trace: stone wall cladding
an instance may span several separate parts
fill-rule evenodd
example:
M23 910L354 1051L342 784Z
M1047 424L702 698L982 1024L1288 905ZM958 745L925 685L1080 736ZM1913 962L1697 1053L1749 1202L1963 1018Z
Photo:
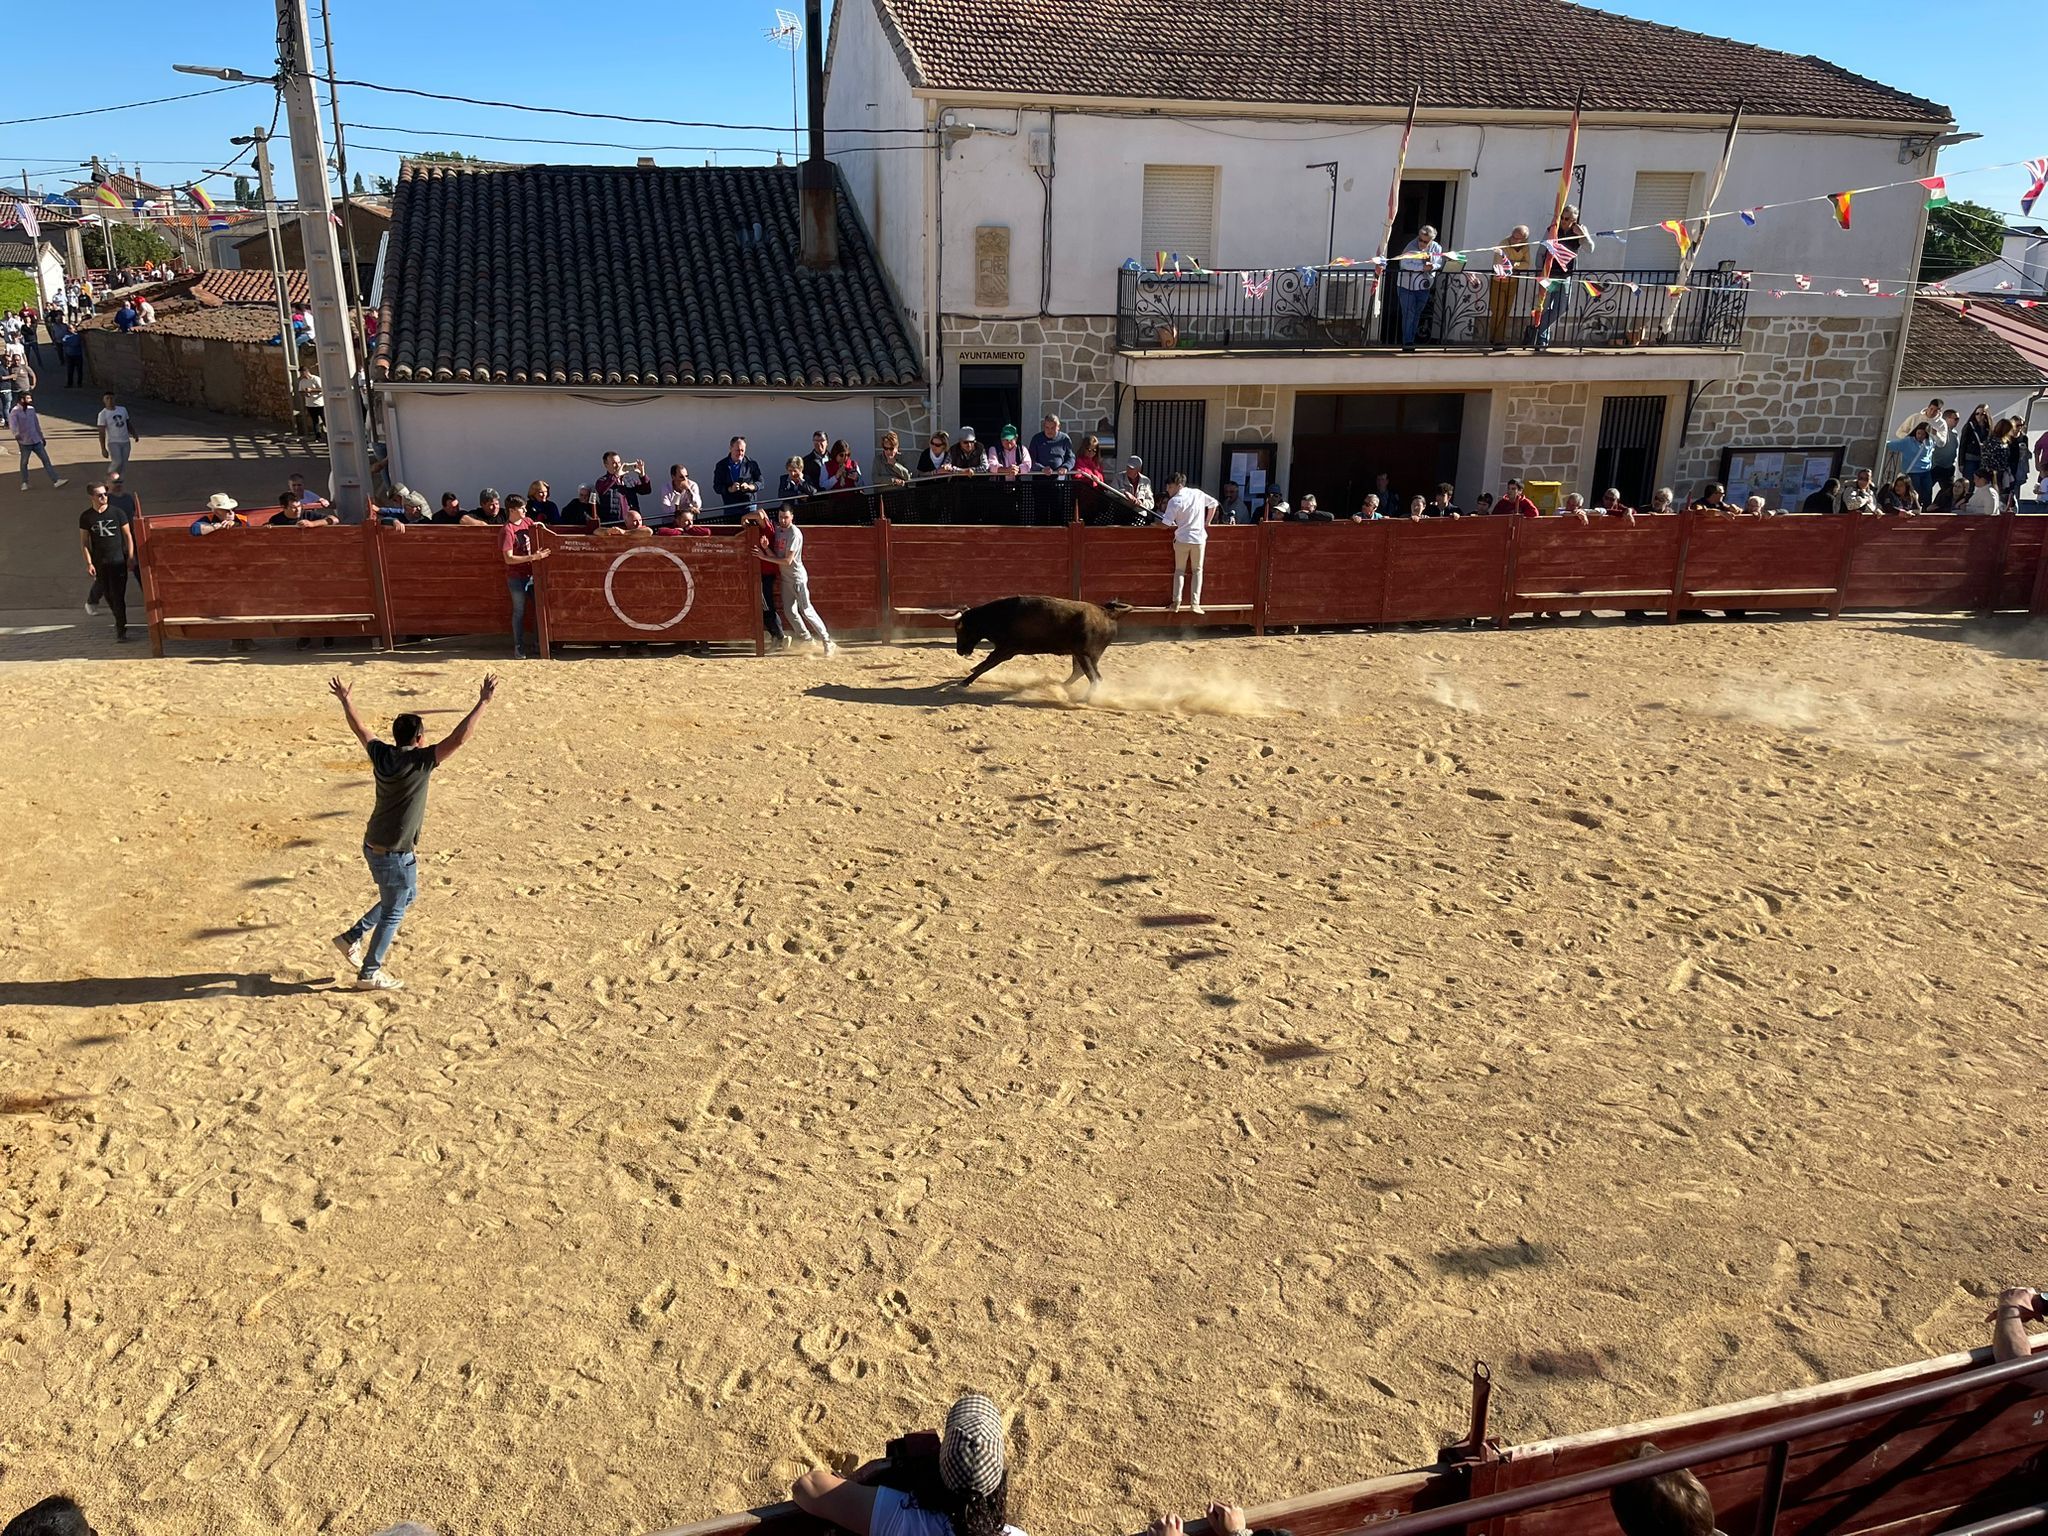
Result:
M1884 437L1898 327L1897 317L1780 316L1746 322L1742 368L1734 379L1704 387L1695 403L1691 430L1670 482L1685 497L1719 472L1724 447L1844 443L1848 450L1846 467L1853 469Z
M914 465L917 453L922 450L932 431L927 398L922 394L909 396L876 396L874 404L874 432L878 443L883 431L894 430L899 434L899 456Z
M94 329L80 331L85 340L88 375L96 389L265 420L290 428L295 418L280 348L215 338L200 338L146 331L123 334Z
M1037 349L1039 357L1042 399L1035 409L1057 413L1072 433L1094 430L1110 413L1113 392L1111 377L1116 322L1114 316L1056 316L1008 320L946 315L941 324L941 342L945 349ZM1024 413L1034 419L1034 401L1024 401Z
M1279 442L1280 393L1279 386L1229 386L1223 393L1223 439L1226 444L1237 442Z
M1499 480L1559 481L1569 490L1585 490L1578 483L1588 430L1592 387L1584 382L1509 386L1504 391L1505 435Z

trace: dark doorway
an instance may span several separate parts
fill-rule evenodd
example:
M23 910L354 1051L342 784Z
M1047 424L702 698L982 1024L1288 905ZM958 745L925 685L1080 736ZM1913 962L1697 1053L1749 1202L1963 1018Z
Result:
M1137 400L1134 405L1132 452L1144 460L1144 470L1163 506L1163 489L1168 475L1181 470L1192 476L1195 484L1206 487L1203 464L1206 415L1204 400Z
M1659 396L1609 396L1604 400L1592 483L1586 491L1588 501L1595 501L1609 488L1618 488L1625 503L1638 508L1647 505L1655 489L1659 451L1664 425L1665 397Z
M1458 393L1304 394L1297 396L1288 498L1296 506L1302 493L1314 492L1321 508L1342 517L1356 513L1379 473L1386 473L1394 499L1380 508L1386 516L1405 516L1408 496L1431 495L1438 483L1455 481L1462 427L1464 396ZM1480 487L1459 488L1463 505Z
M1388 256L1398 256L1425 223L1436 229L1438 241L1446 250L1453 249L1450 226L1455 213L1455 182L1440 179L1404 180L1400 184L1395 217L1388 249ZM1394 299L1390 267L1382 309L1380 339L1386 345L1398 345L1400 338L1398 304Z
M1021 433L1022 365L969 364L960 366L960 412L962 424L974 426L983 449L997 446L1003 425L1018 425ZM1030 433L1022 432L1027 442Z

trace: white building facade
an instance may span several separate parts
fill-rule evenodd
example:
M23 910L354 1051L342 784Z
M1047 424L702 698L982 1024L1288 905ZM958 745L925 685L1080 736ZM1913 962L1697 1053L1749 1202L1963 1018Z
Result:
M1945 110L1863 82L1850 117L1747 110L1716 210L1764 209L1704 226L1686 295L1668 300L1681 253L1661 228L1600 240L1578 267L1602 292L1571 286L1549 350L1534 351L1524 308L1534 283L1492 283L1493 248L1519 223L1542 235L1552 215L1570 109L1422 105L1399 182L1393 250L1425 220L1467 265L1440 278L1418 348L1401 350L1393 316L1374 312L1370 261L1385 234L1408 94L1344 101L1264 100L1257 72L1203 96L1124 95L1052 53L1032 55L1027 82L943 46L944 0L843 0L835 9L827 82L828 143L922 345L929 392L912 430L1016 420L1027 437L1044 411L1214 487L1226 479L1349 500L1380 471L1406 492L1452 479L1463 500L1512 476L1586 490L1617 482L1631 498L1662 482L1688 490L1719 473L1727 451L1774 444L1874 463L1895 386L1905 295L1922 234L1924 194L1912 187L1859 197L1843 230L1824 201L1768 206L1933 174ZM1703 214L1743 79L1729 78L1726 106L1691 95L1691 109L1587 107L1575 159L1573 198L1592 233ZM1329 20L1329 0L1277 0L1282 46L1338 52L1358 35ZM1156 46L1171 77L1177 48L1208 58L1200 14L1173 12ZM1132 0L1107 0L1088 29L1107 52ZM1690 39L1787 71L1827 66L1706 39ZM1651 45L1682 34L1606 17ZM1181 256L1184 275L1158 275L1158 252ZM1789 77L1777 89L1803 97L1811 83ZM1348 60L1321 60L1343 80Z

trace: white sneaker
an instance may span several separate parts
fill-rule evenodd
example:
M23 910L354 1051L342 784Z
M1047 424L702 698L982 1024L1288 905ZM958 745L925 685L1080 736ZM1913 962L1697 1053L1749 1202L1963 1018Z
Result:
M380 970L358 978L354 985L356 990L377 991L394 991L403 989L403 983Z
M1191 611L1194 615L1202 615L1206 612L1201 605L1197 604L1192 606Z
M1177 614L1181 611L1181 606L1180 602L1176 601L1171 604L1170 612Z
M100 611L100 605L89 600L85 605L85 611L92 616L97 616Z
M829 639L824 640L823 655L828 659L835 655L837 650L836 643Z
M332 942L344 957L351 968L360 971L364 953L364 940L360 938L351 938L345 934L336 936Z
M64 478L57 478L52 481L52 489L61 489L68 484L68 479Z
M794 640L790 634L786 632L781 636L781 648L786 651L793 648Z

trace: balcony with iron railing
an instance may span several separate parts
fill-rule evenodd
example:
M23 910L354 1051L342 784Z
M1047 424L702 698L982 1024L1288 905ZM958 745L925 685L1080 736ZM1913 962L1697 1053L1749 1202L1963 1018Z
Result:
M1481 270L1442 271L1429 288L1414 344L1418 350L1481 352L1536 346L1576 350L1650 348L1740 349L1750 288L1747 276L1728 269L1696 270L1683 280L1676 270L1579 271L1569 278L1547 280L1533 273L1504 276ZM1391 281L1366 265L1329 265L1257 270L1147 271L1124 267L1118 273L1118 347L1125 352L1311 352L1400 350L1401 311ZM1383 303L1375 304L1375 287L1387 281ZM1537 326L1540 296L1547 323Z

